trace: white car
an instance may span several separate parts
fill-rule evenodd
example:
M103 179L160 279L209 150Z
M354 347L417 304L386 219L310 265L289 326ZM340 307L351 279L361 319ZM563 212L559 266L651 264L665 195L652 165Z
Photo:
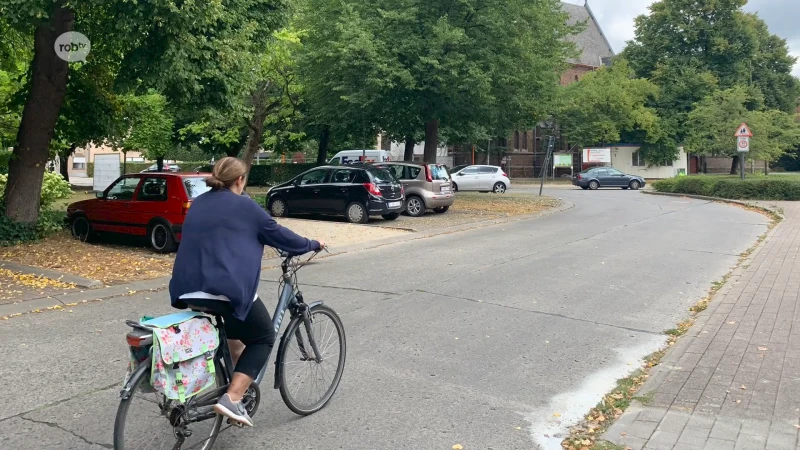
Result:
M503 193L511 186L510 180L505 172L499 166L477 165L471 165L465 167L459 168L455 171L451 172L451 178L454 191L473 191Z

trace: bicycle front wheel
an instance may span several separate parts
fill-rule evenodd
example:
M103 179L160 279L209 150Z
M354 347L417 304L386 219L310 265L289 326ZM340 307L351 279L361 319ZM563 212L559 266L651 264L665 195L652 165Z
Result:
M346 354L346 341L344 327L338 315L329 307L322 305L316 305L309 310L311 325L307 328L302 317L295 318L289 325L283 337L283 344L277 356L277 367L281 382L279 388L281 396L290 410L300 415L310 415L320 410L330 401L338 386L344 369ZM321 361L317 362L309 337L313 336L320 353Z
M213 405L200 408L185 409L185 406L154 391L149 383L150 370L146 370L135 374L131 383L132 389L130 397L120 401L114 427L114 450L177 449L210 450L216 439L222 424L223 417L213 413ZM217 367L217 386L224 384L221 369ZM204 420L197 420L199 416L208 417Z

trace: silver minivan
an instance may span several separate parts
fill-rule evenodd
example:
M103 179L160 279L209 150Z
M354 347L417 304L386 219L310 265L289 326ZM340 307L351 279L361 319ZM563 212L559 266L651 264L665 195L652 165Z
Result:
M445 213L453 205L455 198L452 188L449 174L445 166L438 164L420 164L409 162L386 162L373 165L388 170L395 178L399 180L404 188L406 197L406 213L414 218L424 215L429 208L437 213Z

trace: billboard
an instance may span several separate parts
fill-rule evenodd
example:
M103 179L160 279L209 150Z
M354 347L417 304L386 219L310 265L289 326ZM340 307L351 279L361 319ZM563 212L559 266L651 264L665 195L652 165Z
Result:
M573 155L570 153L555 153L554 156L554 167L564 168L568 168L572 167L573 163Z
M583 149L583 163L611 163L611 148L596 148L594 149Z

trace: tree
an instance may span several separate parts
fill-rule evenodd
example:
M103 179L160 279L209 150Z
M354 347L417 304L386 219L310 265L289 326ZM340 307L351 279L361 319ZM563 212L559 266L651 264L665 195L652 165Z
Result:
M22 32L32 32L34 39L30 81L12 160L9 167L9 181L5 189L6 215L14 221L32 223L38 218L38 198L50 144L65 96L69 70L68 63L57 56L54 50L56 38L76 25L95 43L89 58L96 58L117 66L115 84L122 90L155 88L169 98L173 105L186 109L191 105L225 105L230 98L241 95L245 60L241 55L262 43L284 18L285 3L280 0L225 0L214 2L175 2L171 0L152 0L145 2L41 0L14 1L10 7L0 8L0 21Z
M173 146L174 117L170 111L165 96L151 90L146 95L127 95L120 98L121 107L114 127L115 132L111 139L113 147L126 153L130 151L140 151L145 158L157 161L157 170L162 171L164 158Z
M687 151L702 155L733 157L732 174L739 163L734 132L741 123L747 122L755 135L751 140L751 157L771 162L777 160L785 153L800 145L800 126L793 115L777 110L751 110L748 105L763 103L761 98L753 98L753 94L740 86L731 89L719 91L703 99L689 115L687 127L687 138L685 144Z
M393 138L410 142L424 132L426 162L435 161L441 127L454 135L485 133L500 126L511 129L522 122L532 123L555 92L557 76L572 46L563 39L572 31L557 0L541 0L534 3L520 0L470 0L454 3L430 2L419 0L348 0L344 2L329 0L309 0L311 14L305 14L309 36L305 63L309 92L320 108L320 116L329 124L342 118L353 135L383 132ZM509 27L509 18L515 22Z
M249 134L243 158L249 169L256 154L264 143L264 134L266 126L269 139L267 145L275 145L282 141L297 141L303 134L290 131L293 119L297 119L302 88L297 78L296 53L302 49L301 38L304 33L289 29L285 29L274 33L273 40L257 58L258 64L254 72L256 76L254 82L255 86L246 102L252 114L247 120Z
M648 80L634 77L634 73L624 60L619 60L611 67L606 67L587 75L580 81L563 88L562 93L555 117L562 130L568 137L570 142L583 146L603 145L620 141L623 135L636 135L635 142L657 144L662 135L660 120L655 110L645 105L658 94L658 88ZM667 156L674 160L678 148L674 146Z

